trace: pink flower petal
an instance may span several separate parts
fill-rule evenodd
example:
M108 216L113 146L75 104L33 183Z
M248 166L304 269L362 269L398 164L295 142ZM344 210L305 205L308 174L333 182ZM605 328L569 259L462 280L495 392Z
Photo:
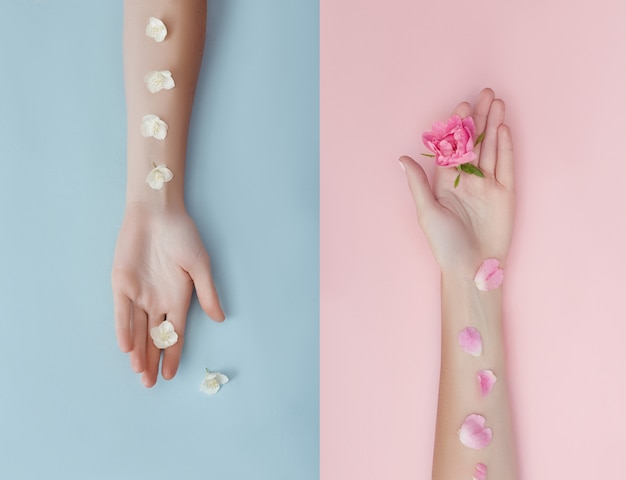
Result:
M475 276L474 281L478 289L482 291L489 291L497 288L502 284L504 277L504 271L499 266L499 261L496 259L486 259L479 268Z
M476 414L470 414L464 421L458 432L461 443L466 446L473 449L481 449L487 447L490 443L492 439L492 432L491 428L485 427L485 419L483 416Z
M472 327L465 327L458 335L458 341L463 351L471 355L476 356L480 356L482 353L482 340L481 336L479 332L476 328Z
M462 119L462 125L464 128L469 134L472 140L475 135L476 130L474 121L472 116L467 116Z
M475 125L472 117L466 117L462 119L459 115L454 115L445 122L434 122L431 131L424 132L422 136L422 140L424 144L430 151L434 153L437 165L445 167L454 167L462 163L466 163L472 161L476 158L474 151L474 143Z
M497 380L497 378L494 373L490 370L482 370L477 373L478 382L479 383L481 394L484 398L488 393L490 393L494 386Z
M478 463L475 467L475 472L472 478L472 480L486 480L487 469L486 465L482 464L483 463Z

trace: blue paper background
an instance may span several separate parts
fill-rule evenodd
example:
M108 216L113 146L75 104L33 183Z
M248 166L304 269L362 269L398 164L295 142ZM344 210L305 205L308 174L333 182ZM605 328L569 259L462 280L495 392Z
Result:
M316 0L210 0L207 44L192 121L187 176L187 204L212 257L214 276L228 317L221 326L206 318L194 298L189 316L185 349L177 378L147 391L130 368L127 356L118 351L113 329L110 271L116 235L123 215L125 183L125 110L122 71L122 2L71 0L3 0L0 34L0 346L0 462L3 478L126 479L206 478L270 480L319 478L319 6ZM227 373L233 381L211 398L197 392L206 367Z

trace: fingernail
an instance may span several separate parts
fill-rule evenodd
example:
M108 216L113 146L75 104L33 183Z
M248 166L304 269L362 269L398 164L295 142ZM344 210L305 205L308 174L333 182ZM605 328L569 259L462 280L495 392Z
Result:
M404 173L405 171L406 173L406 168L404 164L400 161L399 162L400 167Z

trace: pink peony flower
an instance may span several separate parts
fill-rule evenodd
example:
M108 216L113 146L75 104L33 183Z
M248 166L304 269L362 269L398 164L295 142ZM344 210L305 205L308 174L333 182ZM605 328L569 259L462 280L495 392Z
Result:
M488 393L490 393L494 386L497 380L497 378L494 373L490 370L482 370L477 373L477 377L479 384L481 394L484 398Z
M499 268L499 261L496 259L486 259L479 268L475 276L474 281L478 289L482 291L489 291L497 288L502 284L504 277L504 273L503 269Z
M492 439L492 432L491 428L485 427L485 419L483 416L476 414L470 414L464 421L458 433L461 443L469 448L476 449L481 449L487 447L490 443Z
M478 463L475 467L475 472L472 478L472 480L486 480L487 469L486 465L482 464L483 463Z
M482 353L482 340L481 336L479 332L476 328L472 327L465 327L458 335L458 340L462 350L471 355L476 356L480 356Z
M432 126L432 130L423 134L422 139L425 146L435 154L436 163L440 166L447 167L455 167L458 165L470 162L476 159L476 155L474 152L474 145L475 125L472 117L469 116L462 119L457 115L453 115L446 123L440 122L435 122Z

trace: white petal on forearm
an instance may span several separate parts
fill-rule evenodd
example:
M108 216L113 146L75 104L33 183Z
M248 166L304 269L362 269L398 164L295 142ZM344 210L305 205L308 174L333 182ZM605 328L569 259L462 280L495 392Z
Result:
M147 175L145 181L151 188L155 190L159 190L163 187L165 183L171 181L174 176L172 171L164 164L160 164L155 166Z
M141 132L144 137L152 137L159 140L162 140L166 138L167 134L168 125L156 115L152 114L148 114L143 117L141 127Z
M146 27L146 35L154 40L159 43L164 41L167 35L167 29L165 25L161 20L154 17L150 17L148 24Z
M156 93L164 89L168 90L175 87L175 83L171 73L169 70L165 70L161 71L153 71L147 74L144 78L144 80L148 89L151 93Z

